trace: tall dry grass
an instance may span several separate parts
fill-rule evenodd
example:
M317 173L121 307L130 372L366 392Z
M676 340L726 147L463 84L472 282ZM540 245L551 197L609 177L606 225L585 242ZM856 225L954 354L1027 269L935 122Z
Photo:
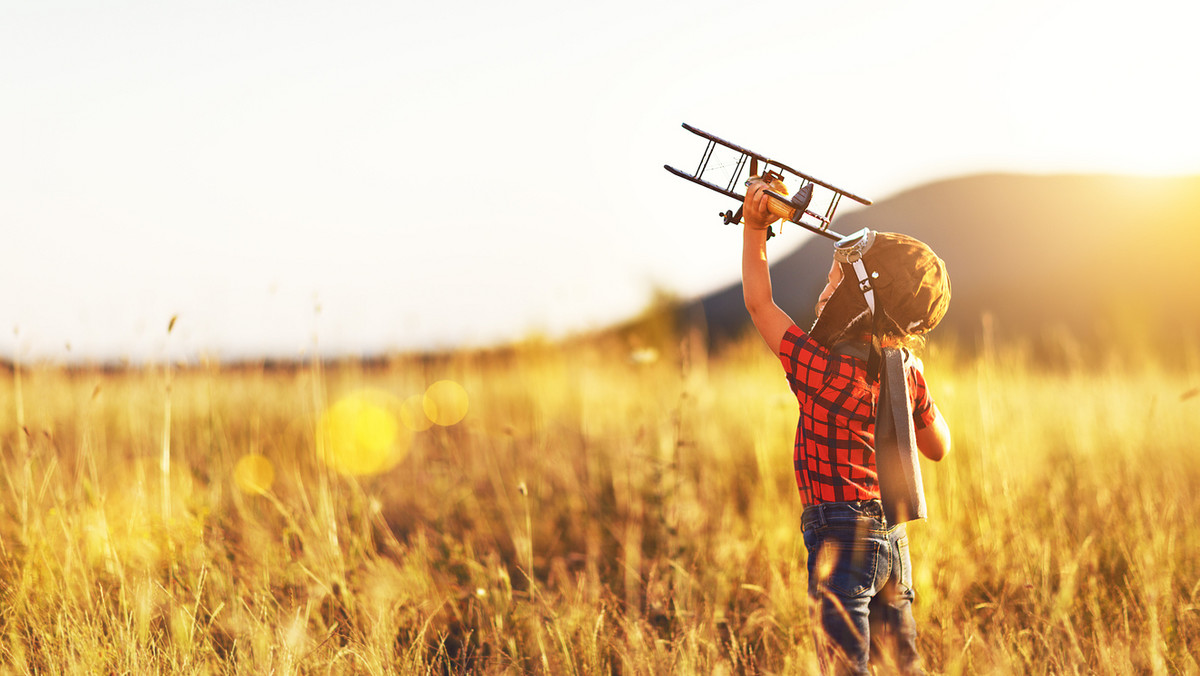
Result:
M805 561L790 457L797 408L777 364L755 337L708 356L697 342L660 333L635 344L628 336L563 345L532 341L512 349L332 366L151 368L118 372L25 365L0 378L0 673L466 673L631 674L812 673L814 661L807 607ZM948 673L1200 673L1200 458L1200 361L1195 350L1153 358L1114 358L1092 368L1045 369L1014 349L971 359L934 344L926 356L928 378L955 434L950 458L924 467L931 519L911 526L921 647L932 671ZM459 381L470 395L470 411L462 423L416 432L407 458L384 475L339 477L317 459L320 411L342 394L372 387L405 398L441 378ZM247 453L268 457L277 473L268 493L244 492L234 480L235 465ZM172 456L164 484L161 455L165 445Z

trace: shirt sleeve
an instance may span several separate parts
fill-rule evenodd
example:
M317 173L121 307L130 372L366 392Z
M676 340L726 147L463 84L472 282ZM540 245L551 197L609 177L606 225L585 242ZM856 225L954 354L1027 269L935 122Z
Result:
M912 405L914 429L923 429L933 423L935 412L932 398L928 390L926 382L922 372L915 368L910 368L908 373L910 398Z
M823 373L828 369L829 351L819 344L806 333L793 324L785 333L781 342L778 355L782 364L790 386L794 393L801 394L814 395L823 384Z

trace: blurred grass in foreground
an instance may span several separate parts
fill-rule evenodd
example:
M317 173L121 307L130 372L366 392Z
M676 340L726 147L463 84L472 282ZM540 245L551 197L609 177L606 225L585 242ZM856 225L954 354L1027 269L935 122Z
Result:
M0 376L0 673L461 673L634 674L809 673L815 668L807 611L805 562L791 462L796 406L776 362L755 336L707 356L697 341L661 335L643 343L615 337L566 346L531 341L507 350L286 369L251 366L108 372L27 366ZM926 356L928 381L954 432L954 452L944 463L924 466L931 519L911 526L921 647L932 671L950 673L1200 673L1200 457L1200 358L1195 351L1046 371L1015 350L969 359L934 344ZM342 395L369 390L401 403L396 420L420 416L422 391L443 380L462 385L466 417L452 424L410 425L400 462L379 475L342 476L321 460L320 416ZM165 445L172 457L164 483L160 458Z

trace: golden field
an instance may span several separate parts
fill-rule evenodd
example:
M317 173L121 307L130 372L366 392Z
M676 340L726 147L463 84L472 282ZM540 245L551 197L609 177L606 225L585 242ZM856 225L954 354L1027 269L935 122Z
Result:
M427 674L668 674L813 673L814 657L807 610L805 557L791 463L796 407L777 362L755 336L708 355L696 337L679 340L662 327L638 337L628 333L564 344L533 340L510 348L359 363L166 367L112 370L22 364L0 374L0 673L89 674ZM1048 368L1014 347L974 357L933 342L924 354L929 384L954 433L954 450L943 463L923 466L931 519L910 525L921 646L931 672L953 674L1200 673L1200 352L1191 347L1153 358L1118 356ZM341 457L340 444L386 445L381 461L363 467ZM370 400L339 426L328 417L348 395ZM460 384L463 400L437 401L432 383ZM465 418L437 420L437 407L465 407Z

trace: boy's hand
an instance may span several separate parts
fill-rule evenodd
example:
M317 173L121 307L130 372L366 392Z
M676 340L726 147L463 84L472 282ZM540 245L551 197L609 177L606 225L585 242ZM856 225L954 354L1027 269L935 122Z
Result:
M748 182L748 186L743 208L743 221L747 227L757 230L765 230L773 223L780 220L779 216L769 212L768 205L770 198L764 191L769 189L780 194L786 194L786 188L782 182L777 180L769 184L758 177L752 177Z

